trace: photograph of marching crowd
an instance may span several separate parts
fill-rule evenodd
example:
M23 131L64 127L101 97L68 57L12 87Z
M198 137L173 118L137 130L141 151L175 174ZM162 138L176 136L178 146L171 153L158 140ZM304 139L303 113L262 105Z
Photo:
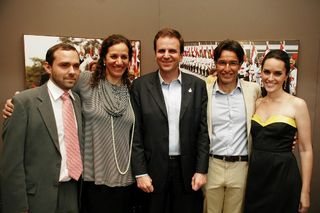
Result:
M42 65L45 59L45 55L48 48L52 46L61 42L69 43L76 47L80 55L80 70L83 71L87 70L94 72L97 63L99 58L100 47L102 43L103 39L87 38L61 37L53 36L31 35L24 35L24 42L25 64L25 70L26 88L32 88L41 85L48 80L48 75L45 71ZM130 77L133 80L140 76L141 70L141 41L137 40L131 40L132 50L133 48L133 53L129 71Z
M299 40L284 40L282 41L240 41L241 45L242 45L246 55L245 56L244 61L239 72L239 77L252 82L256 82L262 86L260 75L261 62L264 56L271 50L276 49L280 49L286 51L290 56L290 66L289 83L288 83L290 94L296 95L297 78L298 68L298 58ZM180 65L181 69L187 72L191 72L201 78L205 78L215 72L214 55L214 48L218 45L219 41L195 41L191 42L185 42L184 52L183 55L183 59Z

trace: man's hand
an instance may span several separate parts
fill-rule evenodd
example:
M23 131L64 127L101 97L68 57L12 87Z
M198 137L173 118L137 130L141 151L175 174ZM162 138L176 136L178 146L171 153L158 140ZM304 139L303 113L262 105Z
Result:
M3 118L6 119L10 117L11 117L11 116L13 112L14 106L12 102L12 99L7 99L3 110L2 109L3 114ZM14 95L16 95L20 93L19 91L16 91Z
M192 178L192 183L191 181L192 188L195 192L196 191L201 188L205 183L206 185L207 179L207 175L205 174L197 173L196 172Z
M143 175L145 176L138 177L136 178L137 182L137 187L144 191L144 192L149 193L153 192L154 190L154 188L152 184L152 180L149 175Z
M10 117L11 117L12 113L13 113L14 105L12 103L12 99L7 99L3 110L2 113L3 111L3 118L6 119Z
M294 138L294 140L292 144L292 152L296 151L295 150L295 147L298 143L298 139L297 132Z

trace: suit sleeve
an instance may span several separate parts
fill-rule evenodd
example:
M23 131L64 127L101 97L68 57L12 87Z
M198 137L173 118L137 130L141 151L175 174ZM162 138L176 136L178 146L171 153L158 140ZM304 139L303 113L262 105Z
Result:
M259 86L258 85L256 89L258 98L260 98L262 95L261 87Z
M79 78L77 82L72 89L72 91L78 94L79 96L81 93L81 91L88 89L88 85L90 85L90 81L92 73L88 71L82 71L79 76Z
M147 170L146 162L144 153L143 132L142 115L140 101L140 97L138 89L138 87L134 82L132 86L131 97L132 106L134 110L135 116L135 125L132 152L132 165L133 175L135 176L148 173Z
M25 179L24 160L26 130L27 122L27 116L24 104L17 99L13 97L13 102L15 107L12 116L5 121L3 128L3 132L2 136L3 142L3 151L1 155L0 168L1 193L2 201L2 208L3 212L25 212L28 208Z
M201 117L199 130L198 139L198 144L197 149L198 147L197 154L197 159L196 172L205 174L208 170L209 152L209 137L208 133L207 116L207 107L208 97L205 83L201 81Z

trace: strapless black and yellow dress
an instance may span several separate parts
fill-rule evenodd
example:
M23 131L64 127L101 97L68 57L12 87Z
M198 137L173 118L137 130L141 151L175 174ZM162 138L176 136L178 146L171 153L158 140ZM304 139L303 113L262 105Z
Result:
M296 159L292 151L292 144L297 130L295 120L289 117L278 115L273 115L263 122L259 115L255 114L252 119L252 125L251 129L252 139L252 151L249 166L246 191L245 200L245 213L294 213L298 212L301 188L301 178Z

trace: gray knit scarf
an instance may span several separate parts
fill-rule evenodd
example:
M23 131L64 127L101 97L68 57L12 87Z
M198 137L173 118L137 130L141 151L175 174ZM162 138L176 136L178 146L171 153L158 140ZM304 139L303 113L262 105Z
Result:
M122 115L127 108L128 107L129 99L129 94L127 86L123 85L119 86L111 84L111 83L106 80L100 80L98 87L98 90L100 101L102 101L103 108L111 115L115 117L117 117L122 116Z

